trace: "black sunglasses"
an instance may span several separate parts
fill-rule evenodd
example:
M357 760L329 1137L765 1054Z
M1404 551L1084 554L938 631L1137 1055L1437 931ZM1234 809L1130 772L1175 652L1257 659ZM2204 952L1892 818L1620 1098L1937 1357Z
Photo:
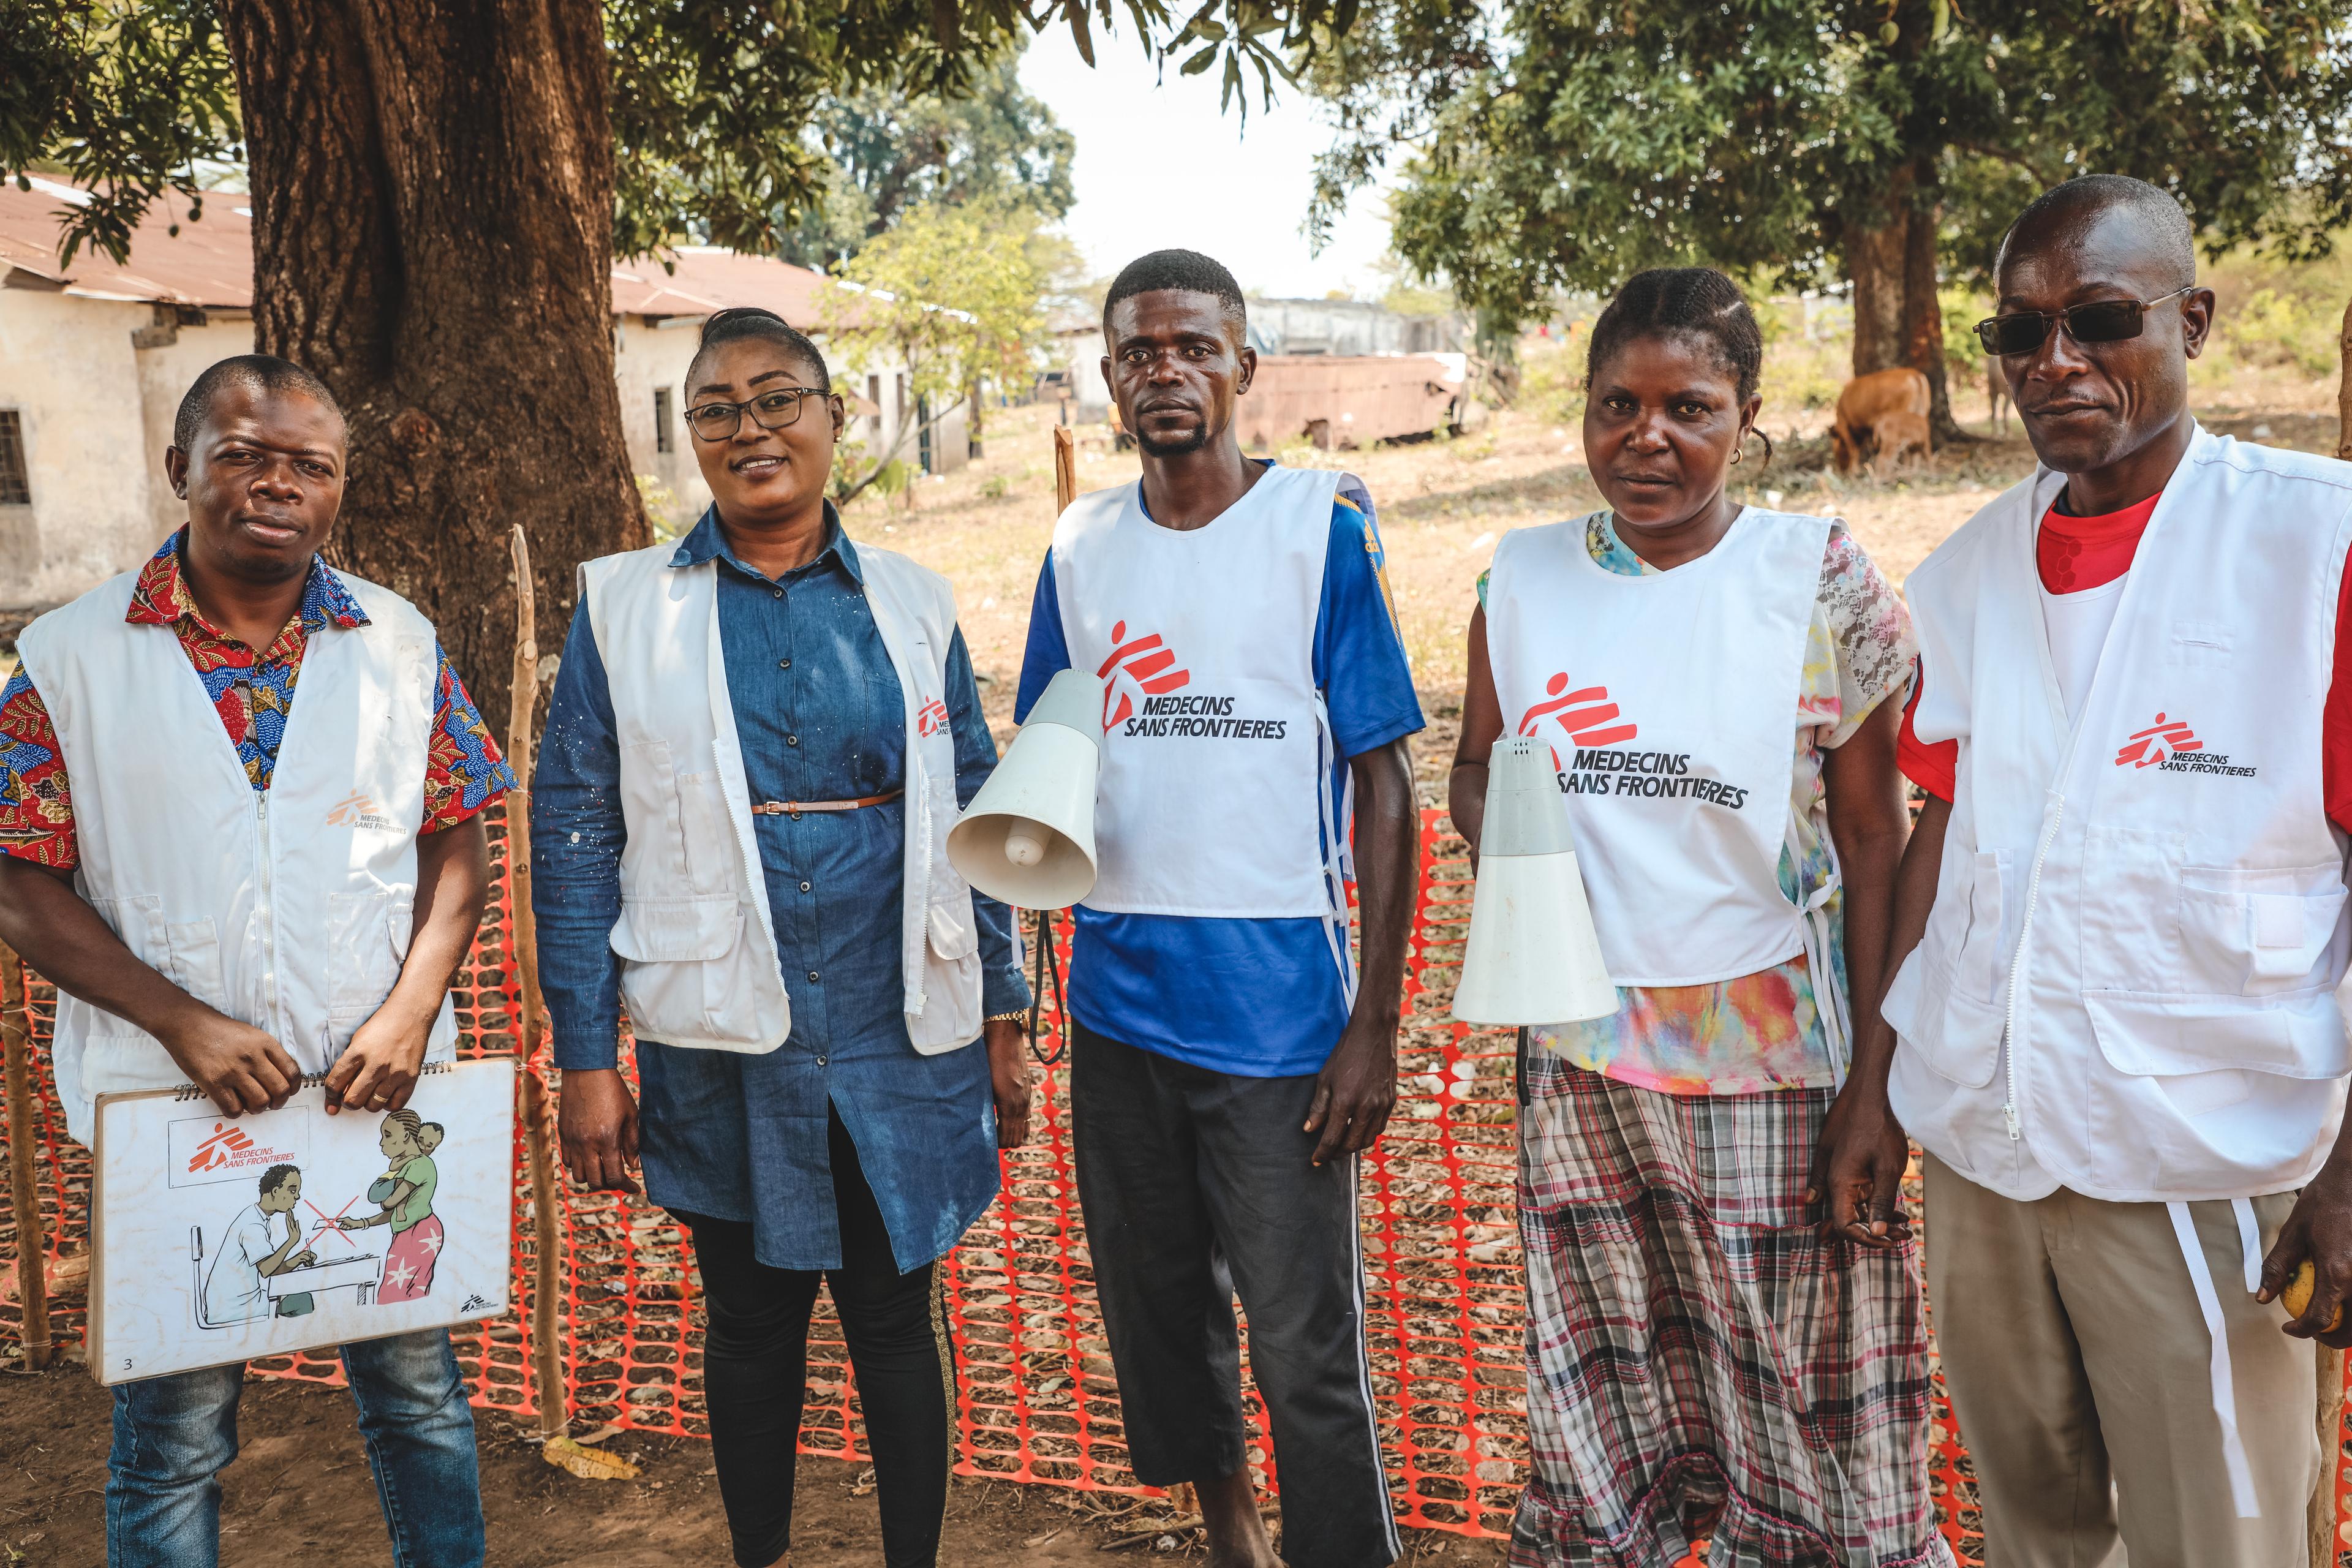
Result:
M742 414L748 409L758 426L771 431L788 427L799 420L803 400L813 397L834 401L840 395L818 387L773 388L742 403L714 402L686 409L684 416L698 437L711 442L733 437L739 432Z
M2149 300L2118 300L2084 302L2056 312L2026 311L1991 317L1976 323L1975 331L1985 353L1998 357L2031 353L2041 346L2053 328L2063 325L2068 335L2080 344L2129 340L2141 335L2147 309L2186 293L2196 286L2192 284Z

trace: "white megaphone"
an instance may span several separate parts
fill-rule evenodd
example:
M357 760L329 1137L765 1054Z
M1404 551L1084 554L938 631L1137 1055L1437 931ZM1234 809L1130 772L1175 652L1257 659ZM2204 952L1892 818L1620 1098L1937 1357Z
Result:
M1507 736L1492 748L1471 923L1453 1010L1457 1020L1476 1025L1538 1026L1594 1019L1615 1014L1620 1002L1601 951L1548 749L1541 741Z
M1103 683L1092 674L1071 668L1057 674L1038 699L1000 764L961 816L947 837L948 859L968 882L981 892L1016 907L1044 910L1064 909L1084 898L1096 881L1094 816L1099 765Z

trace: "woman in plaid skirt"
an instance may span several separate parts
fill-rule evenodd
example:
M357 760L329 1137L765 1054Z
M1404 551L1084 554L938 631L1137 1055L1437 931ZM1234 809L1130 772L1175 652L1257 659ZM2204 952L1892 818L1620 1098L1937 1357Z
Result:
M1707 1540L1709 1567L1874 1568L1951 1563L1928 1498L1927 1337L1915 1248L1907 1234L1822 1237L1808 1172L1855 1031L1874 1026L1896 866L1908 827L1895 747L1915 651L1904 604L1839 521L1742 507L1724 488L1756 432L1761 334L1736 285L1711 268L1644 271L1605 310L1591 333L1583 431L1589 468L1610 509L1504 539L1469 630L1470 681L1451 793L1454 823L1477 845L1490 747L1506 732L1549 741L1621 1008L1605 1020L1528 1031L1520 1058L1520 1218L1529 1291L1528 1400L1535 1467L1515 1523L1511 1562L1525 1568L1664 1568Z

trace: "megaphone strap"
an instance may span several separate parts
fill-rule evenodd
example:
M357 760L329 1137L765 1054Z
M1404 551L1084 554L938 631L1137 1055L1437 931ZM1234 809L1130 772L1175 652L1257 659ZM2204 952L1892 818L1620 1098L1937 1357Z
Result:
M903 787L881 794L855 799L814 802L763 802L755 804L750 807L751 815L785 816L796 817L804 813L829 812L844 812L877 805L898 798L904 795Z

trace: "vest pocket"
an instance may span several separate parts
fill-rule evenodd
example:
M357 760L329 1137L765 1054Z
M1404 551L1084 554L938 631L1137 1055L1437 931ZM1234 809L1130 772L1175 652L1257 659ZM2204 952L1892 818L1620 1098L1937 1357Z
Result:
M229 1011L217 929L215 921L210 918L165 925L171 978L178 987L198 1000L222 1012Z
M716 773L676 774L677 807L691 887L698 893L726 893L732 903L737 884L736 869L742 859L733 826L729 816L721 780Z
M610 943L615 954L631 963L709 962L725 956L734 945L742 925L740 906L732 896L677 899L625 897L621 918L611 931Z
M983 984L972 890L945 854L946 833L957 816L952 773L930 779L927 832L930 833L930 879L924 913L922 1009L908 1020L910 1042L922 1055L939 1054L971 1043L982 1031L982 1000ZM910 800L909 810L924 808Z
M2347 896L2340 866L2329 865L2270 872L2184 867L2179 896L2179 920L2182 951L2181 990L2250 996L2279 994L2319 986Z
M160 895L139 895L122 898L88 900L94 910L136 958L159 970L169 970L169 950Z
M1969 897L1969 921L1955 962L1954 995L1974 1002L1990 1004L2000 1000L2005 979L2005 946L2006 891L2011 854L2007 851L1979 851L1974 857Z
M624 962L621 985L633 1026L645 1038L666 1043L739 1042L749 1047L761 1038L759 1002L763 992L777 993L774 952L759 941L742 906L732 898L625 899L621 917L610 934L610 946ZM764 951L765 974L757 972Z
M627 838L624 852L625 866L647 882L672 887L698 887L690 879L680 783L667 742L649 741L624 745L620 752L620 784Z
M2008 851L1982 851L1962 859L1953 868L1968 878L1949 917L1941 900L1920 946L1902 966L1885 996L1884 1014L1900 1034L1905 1048L1914 1051L1940 1076L1965 1088L1983 1088L1994 1079L2004 1023L2006 889L2011 858Z
M121 1020L93 1009L96 1019L92 1028L121 1029L119 1034L91 1034L83 1044L78 1077L79 1092L93 1099L105 1094L168 1088L187 1082L187 1077L158 1040Z
M2322 991L2274 1005L2252 1005L2241 998L2089 991L2083 997L2103 1058L2120 1074L2164 1079L2234 1069L2307 1080L2327 1080L2352 1072L2352 1044L2332 994Z
M369 1014L383 1004L397 979L404 949L396 946L392 921L396 896L388 889L329 895L326 937L329 973L327 998L331 1018L343 1021L354 1014Z

